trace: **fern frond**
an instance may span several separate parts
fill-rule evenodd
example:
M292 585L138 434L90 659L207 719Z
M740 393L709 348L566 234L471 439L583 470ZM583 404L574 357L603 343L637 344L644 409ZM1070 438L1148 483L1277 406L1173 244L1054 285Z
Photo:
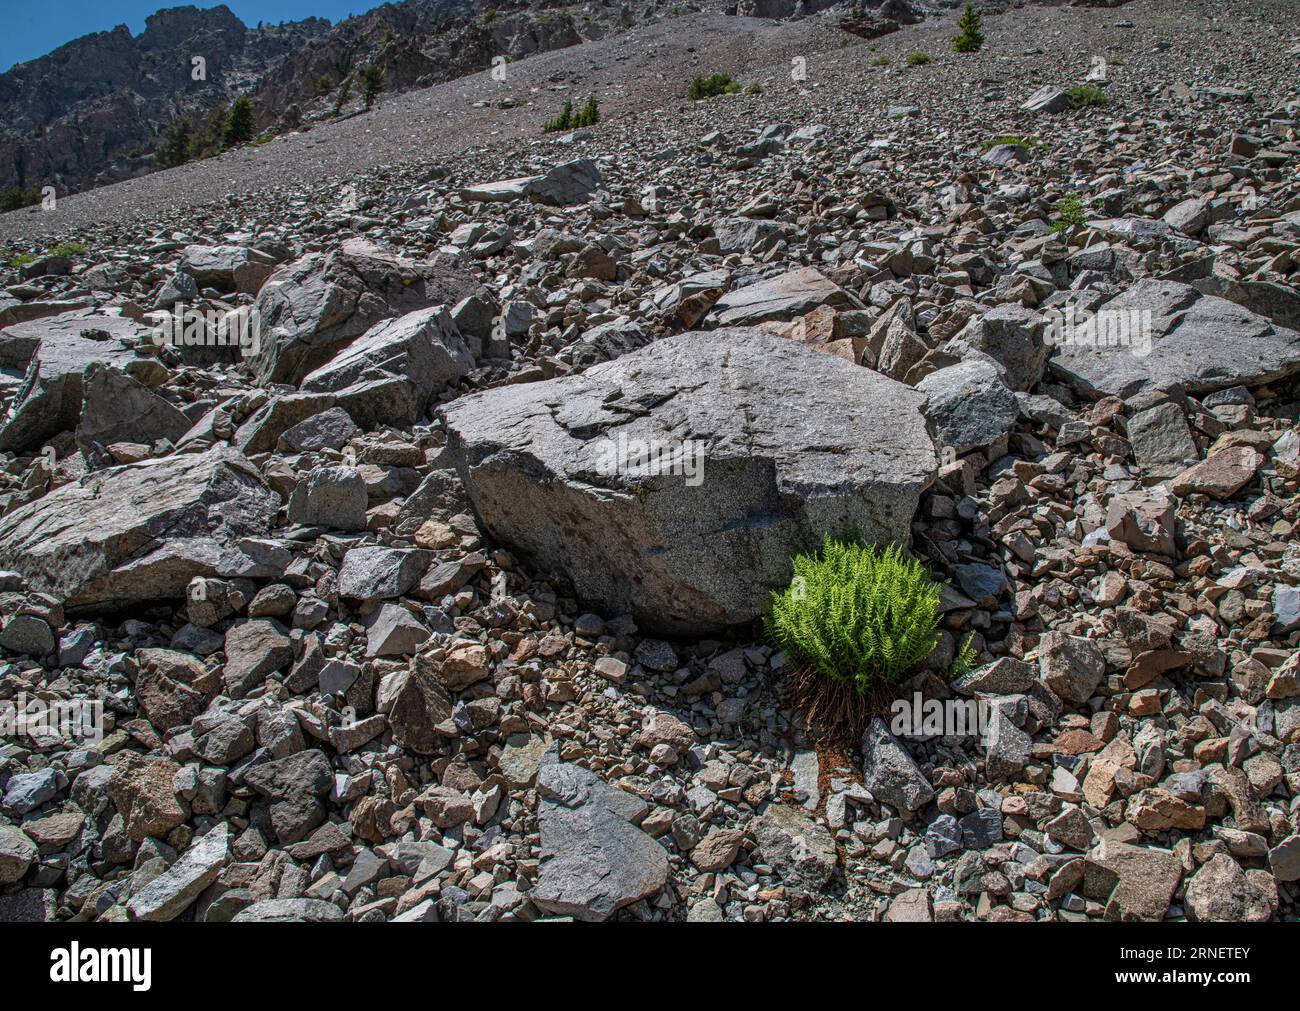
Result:
M851 540L836 540L826 536L819 552L797 555L791 562L796 581L788 590L774 594L764 622L773 641L796 662L835 682L850 685L862 696L875 686L894 684L932 653L938 640L939 588L920 563L907 557L898 544L881 549Z

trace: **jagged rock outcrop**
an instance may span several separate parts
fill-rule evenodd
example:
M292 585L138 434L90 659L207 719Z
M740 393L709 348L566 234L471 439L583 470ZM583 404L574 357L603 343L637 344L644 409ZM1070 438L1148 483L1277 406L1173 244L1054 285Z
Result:
M330 361L339 351L376 324L401 314L438 305L452 307L469 295L482 293L482 285L450 254L438 254L432 261L418 261L396 255L366 241L354 238L328 254L312 253L277 270L265 283L255 303L262 316L263 341L259 353L246 359L258 382L300 384L307 375Z

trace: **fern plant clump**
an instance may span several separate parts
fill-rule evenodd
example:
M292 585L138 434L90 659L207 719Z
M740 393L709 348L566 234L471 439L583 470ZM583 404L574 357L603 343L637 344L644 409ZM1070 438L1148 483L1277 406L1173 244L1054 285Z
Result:
M840 541L827 537L818 553L800 554L793 559L794 579L786 590L774 594L765 620L769 634L798 667L797 699L809 713L810 723L817 722L854 730L865 715L870 693L891 686L932 653L938 641L940 588L919 562L907 558L896 545L883 550L850 541Z

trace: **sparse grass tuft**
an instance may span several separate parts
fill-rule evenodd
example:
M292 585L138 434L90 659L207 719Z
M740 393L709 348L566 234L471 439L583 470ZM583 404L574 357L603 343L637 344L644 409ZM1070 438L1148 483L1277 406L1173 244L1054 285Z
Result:
M1027 138L1014 135L1000 135L984 140L981 145L981 150L985 152L1002 145L1012 145L1029 148L1041 145L1033 138Z
M1086 224L1087 216L1087 208L1078 194L1073 192L1068 194L1056 205L1055 209L1059 215L1058 220L1049 228L1052 233L1060 233L1071 227L1082 226Z
M907 66L912 67L925 65L931 62L931 58L926 53L918 51L910 54L906 59Z
M42 254L32 253L15 253L11 250L6 250L3 256L3 263L12 270L19 270L29 264L48 257L60 257L72 259L85 253L88 249L83 243L70 241L61 243L52 247Z
M709 98L724 94L732 94L739 93L741 89L740 85L727 74L714 74L707 77L698 77L694 78L688 88L687 94L689 99L695 101Z
M1074 109L1079 109L1087 107L1108 104L1109 96L1101 89L1092 85L1079 85L1066 90L1065 95Z
M872 59L869 65L873 67L885 67L890 65L891 61L890 57L884 54L879 54Z

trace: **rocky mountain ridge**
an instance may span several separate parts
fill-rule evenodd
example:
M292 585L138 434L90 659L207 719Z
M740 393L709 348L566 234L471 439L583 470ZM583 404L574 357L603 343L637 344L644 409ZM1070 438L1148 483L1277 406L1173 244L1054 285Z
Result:
M164 9L150 16L141 35L135 38L125 26L72 41L47 56L16 66L0 77L0 191L13 187L28 192L52 185L60 196L157 170L162 129L184 118L197 128L223 113L236 96L248 94L255 107L258 131L280 132L358 108L361 86L345 82L356 67L371 61L385 69L387 92L401 92L485 69L497 55L513 61L606 35L658 14L657 2L635 16L627 4L604 1L572 7L550 2L507 1L494 5L475 0L401 0L332 25L323 18L249 28L226 7ZM202 76L196 76L194 59L203 59Z

